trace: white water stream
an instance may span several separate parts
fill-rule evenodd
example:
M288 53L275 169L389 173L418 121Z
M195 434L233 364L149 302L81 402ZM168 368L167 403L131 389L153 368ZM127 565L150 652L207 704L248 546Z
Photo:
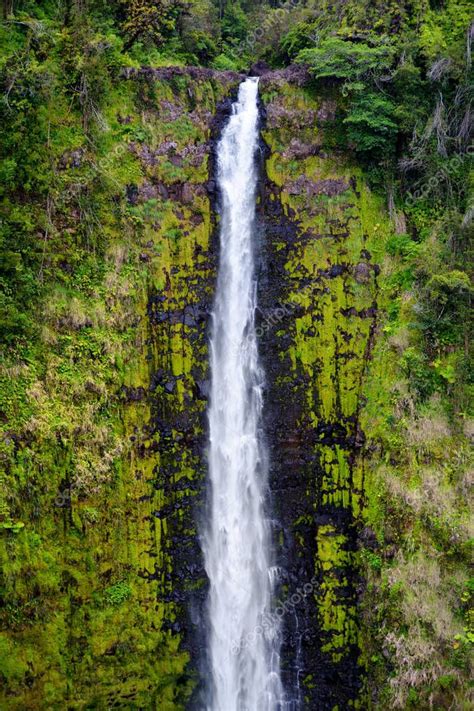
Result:
M253 240L255 216L257 174L255 156L258 144L258 80L250 78L241 84L238 99L218 145L218 178L222 201L220 241L220 261L210 350L212 383L209 411L210 440L209 454L210 515L203 541L205 564L210 583L208 610L209 614L208 655L212 677L207 711L276 711L284 707L279 668L278 629L271 617L273 584L272 579L271 538L264 505L267 489L267 464L261 429L263 374L259 361L255 329L256 289Z

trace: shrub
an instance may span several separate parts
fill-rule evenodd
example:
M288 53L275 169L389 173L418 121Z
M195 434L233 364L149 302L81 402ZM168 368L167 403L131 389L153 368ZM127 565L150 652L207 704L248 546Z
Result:
M305 49L313 48L318 40L318 31L319 23L315 21L306 22L304 21L294 25L283 38L280 44L281 49L285 56L289 58L294 58Z
M432 347L440 346L455 343L461 339L469 322L468 312L472 296L474 292L467 274L459 269L440 274L435 274L429 278L423 290L421 320L424 329Z
M235 59L232 58L225 54L220 54L212 61L212 67L219 70L228 71L238 71L238 65Z
M167 37L175 30L177 22L184 9L184 3L180 0L153 0L145 2L141 0L122 0L126 14L126 19L123 26L123 30L128 36L126 47L131 47L138 39L157 45L162 45Z
M129 585L125 581L121 581L108 588L104 592L104 596L106 603L112 606L116 606L120 605L131 597L132 591Z
M384 95L369 91L365 88L355 93L349 112L344 121L348 128L348 136L349 140L359 152L364 153L376 152L382 154L390 154L394 150L397 131L397 125L393 119L395 107L394 103Z
M390 96L382 91L378 85L378 78L389 69L393 61L394 53L393 47L386 43L380 43L373 46L363 43L348 42L334 37L327 38L316 48L304 49L298 54L297 61L308 64L311 72L316 80L329 82L340 86L342 94L347 97L346 115L343 120L347 133L347 139L359 153L374 157L394 152L397 124L395 120L395 105Z
M239 2L226 3L226 6L221 24L222 28L222 36L224 41L231 45L236 45L244 40L247 34L249 28L247 15L243 10Z

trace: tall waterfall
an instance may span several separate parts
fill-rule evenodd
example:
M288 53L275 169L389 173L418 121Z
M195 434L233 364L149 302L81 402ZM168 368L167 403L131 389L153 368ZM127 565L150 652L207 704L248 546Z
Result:
M220 261L211 340L211 368L212 382L209 415L210 437L209 452L210 518L203 542L206 569L210 581L208 650L212 676L208 711L275 711L281 708L281 690L278 649L278 631L271 614L272 580L270 532L264 509L267 481L267 465L261 430L263 373L259 363L255 330L256 286L253 242L257 180L255 157L258 141L258 79L249 78L241 84L238 99L218 145L218 178L222 201L220 241Z

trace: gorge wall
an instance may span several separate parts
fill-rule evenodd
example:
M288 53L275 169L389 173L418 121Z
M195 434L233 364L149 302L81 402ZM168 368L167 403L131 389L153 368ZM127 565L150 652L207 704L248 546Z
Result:
M53 213L55 231L44 249L47 264L61 254L56 270L75 279L59 280L39 309L41 339L27 360L2 367L2 379L10 385L8 425L3 441L5 463L2 542L3 596L10 602L2 607L2 663L8 686L0 692L1 706L11 709L96 708L183 708L194 684L197 669L189 670L189 649L182 644L192 611L190 596L202 597L204 584L196 526L203 475L204 415L206 404L207 324L214 291L215 263L213 189L209 175L217 108L224 100L222 122L229 94L236 91L240 77L203 70L142 72L123 79L104 116L106 144L98 155L88 146L63 153L58 162L66 193L95 192L97 221L104 236L104 252L91 257L71 246L86 216L65 205Z
M367 187L358 168L336 150L327 151L324 133L330 131L337 105L331 96L315 98L302 87L304 71L295 71L291 81L277 74L262 78L262 98L266 116L263 135L266 145L266 179L261 198L263 229L263 275L260 283L261 327L269 390L267 430L271 441L272 486L280 537L283 576L280 600L295 602L282 620L285 629L284 670L289 688L298 688L304 708L328 709L358 707L362 675L357 604L359 582L355 557L362 519L364 481L359 456L364 439L360 419L367 366L376 333L379 304L380 257L390 228L382 204ZM313 592L303 596L300 591L313 580Z
M5 396L2 414L2 534L0 548L3 569L0 654L5 685L0 692L0 706L10 709L182 709L198 704L202 640L202 608L207 590L196 527L201 517L205 471L208 325L215 285L218 208L213 166L215 144L242 77L231 72L170 68L126 69L103 113L103 137L92 147L77 124L75 141L58 138L55 161L63 187L48 207L49 223L37 231L45 265L60 275L38 308L39 338L19 362L2 362L0 375ZM379 669L370 636L377 624L363 591L377 565L378 482L374 460L380 453L365 437L392 394L381 373L394 374L394 354L381 347L381 319L388 297L380 282L388 272L386 243L392 229L381 198L372 193L353 158L338 152L331 134L337 103L331 93L317 97L305 88L306 71L292 68L261 77L262 142L259 199L259 333L267 380L265 428L269 444L281 605L291 602L283 617L283 680L298 693L304 709L366 708L372 690L365 682L368 659ZM103 235L101 251L91 254L84 242L88 224ZM373 348L379 347L377 369L370 371ZM385 442L384 461L396 461Z

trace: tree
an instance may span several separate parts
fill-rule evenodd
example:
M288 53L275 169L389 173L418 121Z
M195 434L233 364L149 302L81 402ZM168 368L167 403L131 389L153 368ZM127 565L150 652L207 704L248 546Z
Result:
M347 97L346 106L346 115L343 121L349 142L353 143L357 151L363 154L372 154L373 158L379 159L394 151L398 128L395 118L395 104L382 86L388 83L387 79L394 57L394 49L390 44L383 42L373 45L360 42L345 41L330 36L317 47L303 50L298 54L297 61L307 63L311 72L316 79L339 86L343 96Z
M248 31L248 19L246 14L238 1L227 5L225 9L222 21L222 36L224 40L230 44L237 44L245 39Z
M122 0L125 7L126 17L123 28L128 37L125 48L129 48L139 39L159 46L163 44L176 28L177 22L186 7L186 0Z
M344 120L347 130L348 140L354 143L358 152L366 152L377 151L381 153L389 153L394 147L394 143L397 132L397 125L393 119L395 107L392 101L382 94L366 90L355 93L347 116Z

